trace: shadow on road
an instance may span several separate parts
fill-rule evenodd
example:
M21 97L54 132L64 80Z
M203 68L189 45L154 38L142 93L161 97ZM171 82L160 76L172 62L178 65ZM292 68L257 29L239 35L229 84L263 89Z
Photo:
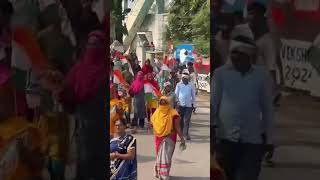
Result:
M176 164L194 164L195 162L183 160L181 159L173 158L173 162Z
M320 148L320 142L316 142L301 140L288 140L284 141L282 140L279 140L275 141L276 143L281 145L282 146L302 146L314 148Z
M202 113L196 112L197 113L192 115L210 115L210 113L204 113L200 112Z
M210 143L210 139L204 140L206 139L195 139L197 140L192 139L190 142L190 143L195 144L201 144ZM188 141L187 144L189 143Z
M191 134L191 139L190 143L195 143L193 144L201 143L199 144L204 143L210 143L210 136L206 136L196 135ZM188 141L187 143L189 143Z
M209 120L208 119L199 119L197 118L197 120L196 120L198 123L208 123ZM191 120L192 121L192 120ZM192 123L192 122L191 123Z
M287 162L275 162L275 167L274 167L269 169L273 169L273 168L278 169L282 168L283 169L308 169L319 170L320 168L320 164L304 163L295 163L289 162L291 163ZM267 169L266 166L265 168Z
M156 158L151 156L145 156L137 155L137 156L138 163L143 163L148 162L155 161Z
M190 125L191 128L209 128L209 125L207 125L196 123L191 122ZM196 121L198 121L197 119Z
M210 105L199 105L195 107L197 108L201 109L199 108L204 109L209 109L210 107Z

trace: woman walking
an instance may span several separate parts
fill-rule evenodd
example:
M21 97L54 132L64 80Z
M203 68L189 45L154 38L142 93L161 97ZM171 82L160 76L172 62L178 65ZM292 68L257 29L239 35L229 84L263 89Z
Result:
M185 141L180 126L180 117L177 111L170 106L169 101L166 96L161 97L159 102L159 106L153 115L151 121L154 131L155 138L156 156L156 162L154 172L156 178L160 178L161 180L165 180L169 179L169 175L171 167L171 164L176 142L177 138L177 134L181 140L181 146L185 147Z
M146 115L145 97L144 86L144 73L140 71L137 75L135 80L133 82L129 90L129 94L133 97L134 115L132 126L135 127L136 127L138 124L140 128L144 128L144 124Z

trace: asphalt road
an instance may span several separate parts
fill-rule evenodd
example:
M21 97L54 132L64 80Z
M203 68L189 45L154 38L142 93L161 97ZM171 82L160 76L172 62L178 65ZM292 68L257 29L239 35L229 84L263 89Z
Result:
M320 180L320 101L307 96L289 95L282 100L282 104L275 114L275 123L274 142L277 147L274 155L275 167L273 168L263 168L260 180Z

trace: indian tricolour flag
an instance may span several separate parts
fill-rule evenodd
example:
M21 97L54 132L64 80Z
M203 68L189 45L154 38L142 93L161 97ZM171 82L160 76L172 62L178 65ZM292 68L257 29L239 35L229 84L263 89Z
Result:
M12 82L16 85L17 89L24 90L27 88L35 89L39 82L37 78L31 78L34 77L40 77L43 73L47 71L48 66L48 62L41 49L36 36L32 32L29 28L15 26L12 31L12 48L11 67L15 70L12 78Z
M117 51L115 53L115 57L119 58L122 63L122 65L127 64L128 64L129 68L129 71L133 74L134 74L132 69L131 65L125 56L123 56L121 52Z
M124 88L128 86L128 84L125 80L122 74L119 70L114 70L113 74L114 78L114 83L119 84Z
M13 55L12 60L13 66L18 66L17 68L24 70L25 70L29 69L32 65L32 69L39 74L43 73L46 70L48 62L41 50L40 46L37 40L37 39L29 29L20 27L16 27L13 31Z
M133 75L134 74L130 63L128 61L126 57L122 56L122 58L120 58L120 62L121 61L123 65L126 64L128 64L129 68L129 72Z
M161 93L152 83L148 82L145 81L144 83L144 87L145 93L153 93L154 96L161 97L162 95Z
M164 63L161 67L161 70L164 71L169 71L171 69L165 64Z

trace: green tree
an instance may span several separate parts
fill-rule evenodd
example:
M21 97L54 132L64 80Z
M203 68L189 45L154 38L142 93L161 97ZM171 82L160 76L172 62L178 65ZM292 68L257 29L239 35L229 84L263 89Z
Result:
M128 9L122 10L122 0L112 0L111 3L111 24L113 24L115 28L116 38L120 43L123 43L123 35L127 35L128 33L126 26L122 23L125 17L130 11L130 9Z
M198 51L203 54L209 54L210 52L210 0L175 0L170 10L169 9L168 24L166 34L167 39L173 41L175 45L179 43L184 43L186 42L193 43Z
M194 17L191 23L192 25L194 34L193 35L193 42L197 48L199 52L200 52L203 54L210 54L210 0L206 1L201 8Z

